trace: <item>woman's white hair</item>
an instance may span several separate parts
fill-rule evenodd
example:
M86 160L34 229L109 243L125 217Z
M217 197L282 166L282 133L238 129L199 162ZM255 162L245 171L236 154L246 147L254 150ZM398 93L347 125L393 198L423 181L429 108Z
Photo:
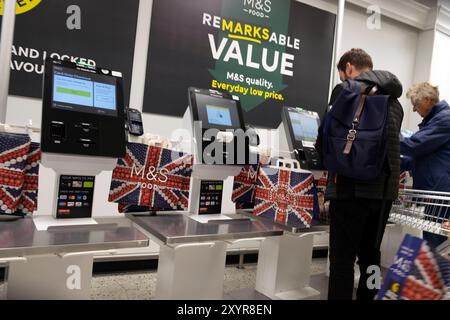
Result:
M413 85L408 91L406 95L407 98L411 100L413 104L414 104L418 103L424 99L428 98L429 99L435 104L440 101L439 96L439 91L438 86L433 86L429 83L427 82L423 82L425 83L421 83Z

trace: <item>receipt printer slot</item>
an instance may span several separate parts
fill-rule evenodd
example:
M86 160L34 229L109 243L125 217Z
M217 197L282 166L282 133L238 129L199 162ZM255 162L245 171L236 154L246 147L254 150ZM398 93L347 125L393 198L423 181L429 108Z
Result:
M64 140L66 135L66 133L65 124L62 122L52 121L50 127L50 134L51 138L55 143L55 140L58 141Z
M97 131L97 127L94 124L85 122L82 122L75 125L75 128L79 129L82 133L90 133L94 131Z
M95 146L95 142L93 140L89 139L78 139L78 141L77 141L82 147L87 148L91 148Z

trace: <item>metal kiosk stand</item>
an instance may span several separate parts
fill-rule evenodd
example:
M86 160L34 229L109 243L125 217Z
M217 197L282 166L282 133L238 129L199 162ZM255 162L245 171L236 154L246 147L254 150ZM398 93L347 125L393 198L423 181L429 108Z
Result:
M284 236L267 238L261 244L259 255L256 285L256 290L273 299L291 300L310 299L319 299L320 292L310 287L310 272L314 240L314 236L323 236L328 229L328 226L315 226L305 230L279 225L286 230ZM301 143L306 138L313 139L312 134L318 134L303 129L306 123L318 127L318 117L305 111L303 117L307 123L301 122L299 111L294 108L284 108L282 116L283 121L278 130L280 155L287 160L292 159L299 161L302 169L319 169L320 163L312 143Z

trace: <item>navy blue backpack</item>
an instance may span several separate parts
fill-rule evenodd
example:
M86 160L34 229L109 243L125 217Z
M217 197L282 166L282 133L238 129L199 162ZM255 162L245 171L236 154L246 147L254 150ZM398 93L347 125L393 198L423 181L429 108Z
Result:
M341 91L325 119L323 130L323 163L327 170L332 173L361 180L370 180L379 176L383 169L387 151L387 120L389 108L389 95L374 95L378 90L377 86L369 87L362 86L358 81L348 80L348 86Z

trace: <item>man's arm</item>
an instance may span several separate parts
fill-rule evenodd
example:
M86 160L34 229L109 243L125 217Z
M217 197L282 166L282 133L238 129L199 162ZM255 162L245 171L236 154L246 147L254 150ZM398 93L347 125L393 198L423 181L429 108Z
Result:
M412 159L411 157L403 156L401 158L401 171L411 171L412 169Z
M343 88L343 84L341 83L336 86L333 90L331 96L330 101L325 111L322 116L321 121L321 123L318 130L318 134L316 142L315 147L321 159L323 158L323 151L322 147L323 139L323 127L325 118L328 112L329 106L332 106L336 99L341 92Z
M444 145L450 142L450 126L448 123L448 119L443 118L435 121L435 122L428 125L419 130L419 131L409 138L406 138L400 141L401 153L402 155L415 158L434 152Z

